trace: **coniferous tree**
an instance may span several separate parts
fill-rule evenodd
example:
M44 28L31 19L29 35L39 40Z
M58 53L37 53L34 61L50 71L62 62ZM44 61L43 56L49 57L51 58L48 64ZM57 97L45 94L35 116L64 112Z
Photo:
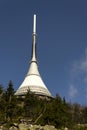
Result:
M2 94L4 92L3 87L0 83L0 98Z
M25 116L30 118L34 116L34 111L36 103L36 99L33 93L30 92L30 90L28 90L26 95L25 96L24 102Z
M81 112L82 112L82 122L83 124L87 124L87 107L84 107Z
M4 95L5 107L5 117L6 121L9 121L13 119L14 118L15 110L14 112L16 105L16 98L14 94L14 90L13 86L12 81L9 81L9 83L7 89L4 94L3 97Z
M4 110L5 106L5 102L3 98L4 90L2 85L0 85L0 122L3 122L4 120L4 116L5 114L4 112L5 108Z
M13 97L15 92L13 86L12 81L10 80L6 91L7 99L10 103L12 99L12 97Z

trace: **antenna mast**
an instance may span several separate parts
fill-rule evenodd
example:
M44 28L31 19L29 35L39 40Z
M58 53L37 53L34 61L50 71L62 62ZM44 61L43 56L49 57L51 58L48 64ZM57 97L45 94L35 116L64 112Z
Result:
M32 57L30 58L32 58L31 61L32 62L37 62L36 57L36 14L34 14L33 25L33 32L32 37L33 35L32 43L33 41L32 46Z
M34 18L33 25L33 34L36 34L36 14L34 14Z

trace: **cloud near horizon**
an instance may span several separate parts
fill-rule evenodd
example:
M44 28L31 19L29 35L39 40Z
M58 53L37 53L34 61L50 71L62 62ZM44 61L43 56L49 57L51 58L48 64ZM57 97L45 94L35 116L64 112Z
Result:
M71 85L70 85L68 93L70 98L73 98L77 96L78 92L77 88L75 86Z
M81 59L74 64L74 70L77 71L81 72L82 73L86 73L87 75L87 47L85 50L85 54L83 55Z
M82 57L78 60L73 63L71 73L71 78L70 83L71 85L69 87L68 94L70 98L73 98L77 96L77 95L81 95L85 90L85 95L84 95L86 99L87 97L87 48L86 48L84 53Z

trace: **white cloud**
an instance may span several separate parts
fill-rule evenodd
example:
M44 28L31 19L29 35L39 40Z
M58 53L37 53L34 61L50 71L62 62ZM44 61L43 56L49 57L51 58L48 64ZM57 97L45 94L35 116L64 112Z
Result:
M73 65L73 70L77 72L87 73L87 47L85 50L85 54L82 56L80 60L76 61Z
M71 84L74 84L74 86L73 85L70 86L69 91L69 96L72 97L76 96L78 92L80 95L84 90L85 91L85 95L84 95L87 99L87 49L86 47L84 54L85 55L81 55L83 56L77 61L76 60L72 66L71 76L72 80ZM75 86L77 86L77 85L81 88L77 89ZM81 91L82 89L83 91Z
M87 83L87 48L86 48L83 56L78 60L74 62L72 67L71 76L74 78L72 79L76 78L81 80L82 82Z
M72 85L71 84L68 92L70 98L73 98L77 96L78 95L78 91L76 87Z
M87 99L87 87L85 90L86 95L85 93L85 96Z

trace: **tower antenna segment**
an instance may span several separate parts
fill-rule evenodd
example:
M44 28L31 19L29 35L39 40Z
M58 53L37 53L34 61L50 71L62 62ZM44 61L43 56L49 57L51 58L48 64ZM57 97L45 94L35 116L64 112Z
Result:
M36 14L34 14L34 18L33 29L33 33L36 34Z
M33 42L32 45L32 56L31 59L32 57L31 62L37 62L36 57L36 14L34 14L33 24L33 28L32 41Z

